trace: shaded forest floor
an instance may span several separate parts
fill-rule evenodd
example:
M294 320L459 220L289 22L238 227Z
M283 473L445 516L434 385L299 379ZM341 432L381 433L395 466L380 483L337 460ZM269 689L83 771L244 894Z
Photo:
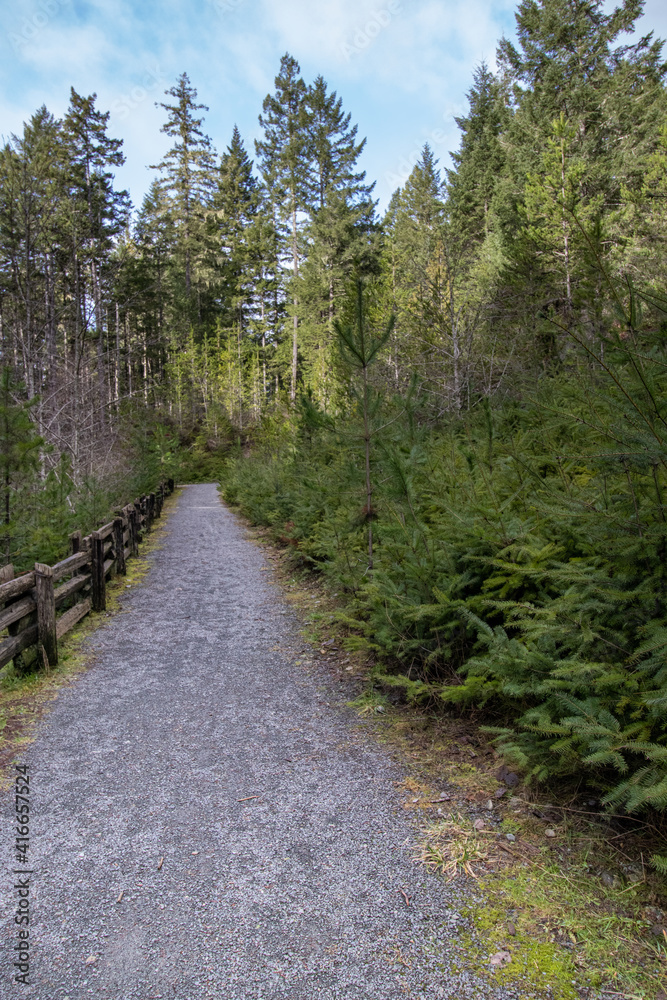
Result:
M473 881L482 893L469 912L471 931L459 945L468 961L510 987L518 978L548 998L614 997L629 1000L667 1000L667 886L646 863L651 854L664 849L664 833L650 823L601 813L592 794L573 786L528 788L503 765L475 713L449 717L409 706L394 692L373 681L373 662L366 655L346 650L346 631L336 621L337 597L320 577L297 566L293 547L276 545L274 533L247 523L249 532L270 560L274 576L303 621L303 637L316 648L315 656L349 686L350 701L373 736L411 775L402 788L405 808L422 830L422 846L414 861L440 872L444 880ZM489 972L489 949L496 949Z

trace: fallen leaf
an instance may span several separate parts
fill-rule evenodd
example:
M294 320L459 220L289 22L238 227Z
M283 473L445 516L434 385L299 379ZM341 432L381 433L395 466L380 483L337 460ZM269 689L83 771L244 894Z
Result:
M97 962L99 956L95 955L91 955L85 960L85 964L87 965L91 965Z
M547 829L545 832L545 836L549 838L555 838L556 834L554 830L552 829Z
M474 829L478 831L480 831L484 829L485 828L485 824L483 819L480 818L474 821Z
M120 903L122 899L124 894L124 890L122 890L119 895L117 899L117 903Z
M160 858L158 863L157 868L158 872L162 868L164 860L164 857Z
M516 932L517 933L515 924L512 922L508 922L506 926L507 927L507 931L510 935L511 936L516 936Z
M499 966L505 963L509 963L511 960L511 954L507 951L500 951L492 955L490 959L490 964L495 966Z

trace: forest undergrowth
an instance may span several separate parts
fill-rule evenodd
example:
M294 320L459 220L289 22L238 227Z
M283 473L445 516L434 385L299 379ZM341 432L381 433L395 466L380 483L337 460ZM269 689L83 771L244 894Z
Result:
M323 576L339 595L338 622L349 630L346 647L373 655L373 683L417 705L448 712L481 711L496 748L526 782L546 785L581 784L607 809L663 819L667 802L667 626L665 600L666 354L659 338L638 348L631 339L616 337L579 372L552 373L539 381L532 396L488 402L438 426L419 420L419 401L401 402L376 395L371 468L372 508L368 504L361 404L339 424L304 398L298 420L268 427L250 455L228 461L223 476L223 494L254 523L270 527L275 537L292 548L294 561ZM667 873L666 851L651 859L658 872Z
M407 774L398 787L399 800L413 827L413 860L467 893L466 926L449 944L453 963L518 990L521 997L566 1000L611 996L634 1000L666 1000L662 987L667 959L667 895L663 877L648 864L649 855L659 849L662 834L647 818L599 810L599 801L571 782L554 782L545 786L521 787L482 728L484 713L469 707L465 713L406 703L396 691L375 682L372 652L346 649L351 629L339 619L346 595L301 561L296 548L270 528L255 527L249 533L263 549L272 574L301 619L303 637L312 647L312 654L345 691L362 727ZM403 948L398 960L411 962L411 948ZM408 906L415 902L407 885Z

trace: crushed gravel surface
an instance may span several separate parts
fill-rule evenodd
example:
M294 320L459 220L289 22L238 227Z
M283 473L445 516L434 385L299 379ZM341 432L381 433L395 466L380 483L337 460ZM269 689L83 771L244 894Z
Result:
M406 777L363 729L324 667L312 663L312 651L299 636L297 619L267 575L265 557L219 500L214 484L184 488L144 582L124 596L122 609L90 637L93 666L59 695L22 760L31 767L31 986L13 982L16 894L12 886L12 798L3 794L3 931L0 997L61 1000L95 997L117 1000L257 1000L261 998L506 1000L520 995L466 971L456 944L466 900L461 891L426 873L412 858L416 833L402 809L396 784Z

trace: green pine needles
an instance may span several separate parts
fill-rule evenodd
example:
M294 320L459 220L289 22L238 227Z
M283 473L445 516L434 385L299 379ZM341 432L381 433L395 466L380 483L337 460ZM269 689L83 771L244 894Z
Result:
M362 396L339 421L309 418L308 443L296 433L288 446L229 465L225 493L254 520L282 530L287 521L303 562L322 571L348 599L341 617L355 633L351 643L375 652L385 682L419 703L482 708L504 755L530 778L585 776L609 806L635 812L667 808L667 518L667 354L662 333L643 339L641 350L626 333L606 340L568 372L543 377L535 399L482 406L438 429L419 428L418 401L409 406L386 398L373 450L373 575L367 575L367 525L359 517L359 497L366 483L366 455L354 442L366 438Z

